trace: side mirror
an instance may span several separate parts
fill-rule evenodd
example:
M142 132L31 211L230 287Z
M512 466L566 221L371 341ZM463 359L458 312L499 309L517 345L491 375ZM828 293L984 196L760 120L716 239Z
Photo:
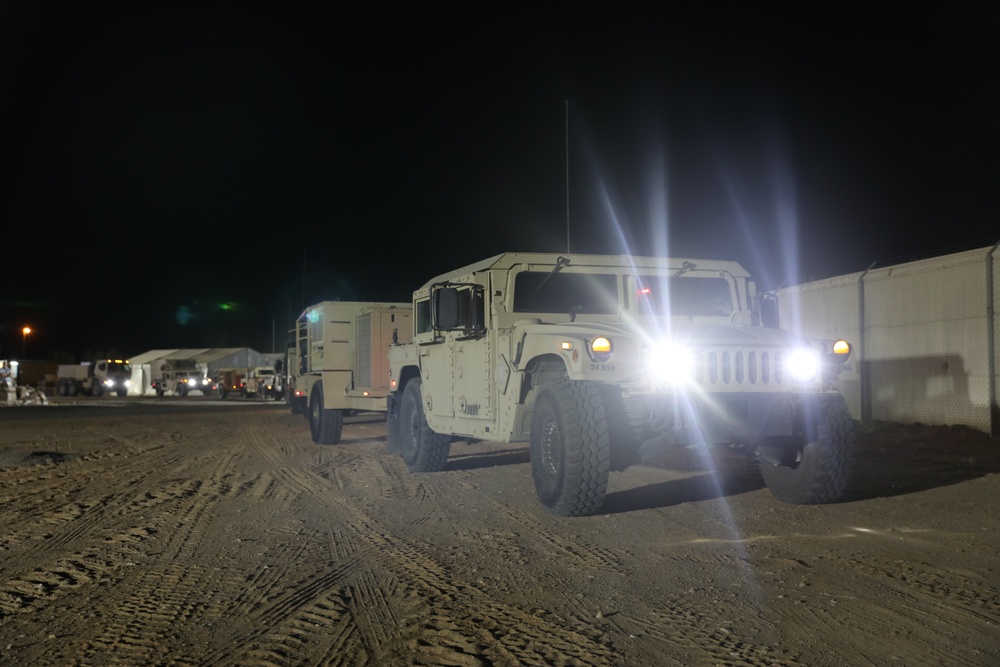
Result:
M763 293L758 296L758 308L761 326L768 328L779 329L779 310L777 297L772 293Z

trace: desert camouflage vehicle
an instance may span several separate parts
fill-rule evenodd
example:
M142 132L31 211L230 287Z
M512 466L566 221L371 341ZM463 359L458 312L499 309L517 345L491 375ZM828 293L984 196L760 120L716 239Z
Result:
M601 509L610 473L640 461L640 445L650 440L683 447L726 446L756 459L768 488L780 499L793 503L835 502L847 492L854 452L855 426L835 381L851 350L844 341L803 340L788 332L761 325L762 301L750 276L737 262L621 256L505 253L437 277L413 293L413 341L390 347L391 392L387 400L389 445L413 472L442 470L454 439L530 442L532 474L540 502L556 515L588 515Z
M297 320L287 355L288 373L288 403L293 413L302 413L309 421L311 438L315 443L325 445L338 444L341 438L344 417L353 413L367 411L384 412L389 386L387 352L392 340L408 340L412 329L410 303L397 303L326 301L307 307Z

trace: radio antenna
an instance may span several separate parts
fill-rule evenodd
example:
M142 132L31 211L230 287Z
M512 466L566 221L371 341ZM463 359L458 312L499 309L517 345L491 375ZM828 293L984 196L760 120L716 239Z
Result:
M565 160L566 182L566 216L567 220L566 235L567 244L566 251L570 254L570 220L569 197L569 137L568 114L568 100L565 100Z

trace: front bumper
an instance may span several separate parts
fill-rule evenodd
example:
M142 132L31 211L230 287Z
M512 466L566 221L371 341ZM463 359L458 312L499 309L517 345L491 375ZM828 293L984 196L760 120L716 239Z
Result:
M817 403L826 398L826 394L782 393L682 393L632 396L625 399L625 407L632 423L640 428L647 439L667 434L675 445L691 445L725 443L751 444L762 438L800 435L803 431L805 421L803 416Z

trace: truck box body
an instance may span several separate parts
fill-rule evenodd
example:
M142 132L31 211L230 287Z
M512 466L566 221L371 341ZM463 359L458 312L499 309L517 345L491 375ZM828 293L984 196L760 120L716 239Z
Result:
M310 421L314 441L329 444L338 443L343 414L356 411L385 411L390 385L388 351L393 341L409 341L412 334L411 303L352 302L326 301L308 307L297 320L293 343L288 358L292 365L288 369L288 400L293 412L304 412Z
M327 301L307 308L299 318L296 335L299 363L297 387L308 396L315 381L322 381L326 409L384 410L389 387L388 351L394 335L408 342L412 331L410 303L347 302ZM305 376L311 376L312 382L303 382Z

